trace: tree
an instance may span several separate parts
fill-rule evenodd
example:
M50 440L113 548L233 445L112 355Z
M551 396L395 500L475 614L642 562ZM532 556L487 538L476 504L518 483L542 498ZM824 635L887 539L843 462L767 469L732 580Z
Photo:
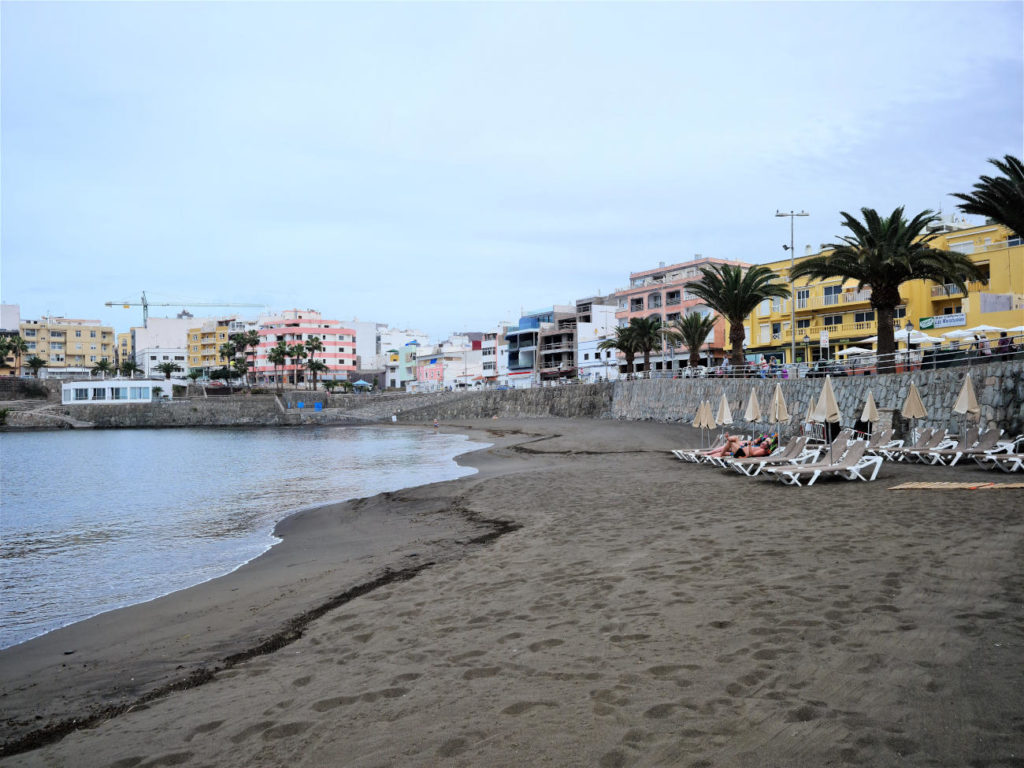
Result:
M715 264L710 267L701 267L702 276L699 281L689 283L686 289L725 318L730 325L729 336L731 348L731 361L734 366L743 367L744 361L743 343L745 335L743 322L764 298L787 298L790 294L789 288L780 281L779 275L764 266L754 266L744 271L743 267L724 264Z
M952 193L955 197L965 202L958 204L959 209L965 213L985 216L1007 227L1018 237L1024 237L1024 164L1021 160L1010 155L1005 155L1003 161L989 158L989 162L1005 175L998 177L981 176L979 182L974 183L974 193Z
M47 361L35 355L31 356L25 364L32 370L33 375L37 378L39 377L39 370L48 365Z
M841 242L828 246L833 252L802 260L791 272L791 278L807 277L821 279L836 277L858 280L858 290L866 286L871 287L871 306L876 310L878 365L878 373L893 372L896 347L893 322L896 307L902 303L899 290L902 283L918 279L931 280L941 284L953 284L966 293L966 280L984 280L984 275L967 255L933 248L929 244L938 234L927 234L928 226L940 219L927 209L908 222L903 216L904 207L897 207L889 217L881 217L874 209L862 208L863 222L842 211L843 225L852 235L839 237Z
M298 343L288 347L287 355L291 359L291 363L293 368L292 373L292 381L293 387L297 387L297 379L298 369L301 364L300 360L306 356L306 349L303 343Z
M176 363L168 361L169 362L163 362L156 366L157 370L165 374L165 378L170 379L173 373L182 370L180 366Z
M278 373L278 369L286 364L288 353L288 346L285 341L281 340L268 353L268 360L274 367L275 385L279 392L281 389L281 378Z
M335 380L331 379L327 379L322 382L324 387L329 393L333 393L334 389L339 386L339 382Z
M306 367L311 375L312 390L316 390L317 386L317 375L321 373L326 373L329 369L326 363L323 361L310 358L306 363Z
M203 376L203 371L198 368L193 368L187 373L187 378L194 383Z
M240 354L248 361L248 349L255 350L259 345L261 340L258 331L253 330L232 334L229 338L236 348L236 354ZM253 361L249 361L250 365L246 369L252 368ZM255 385L255 379L251 382Z
M695 367L700 364L700 349L709 335L713 330L717 317L710 314L705 316L698 312L694 312L683 317L675 319L672 323L663 327L662 332L666 339L672 346L683 345L689 350L689 367Z
M661 333L662 322L660 317L656 315L631 319L629 325L637 352L642 353L644 357L644 369L647 377L651 378L650 355L652 350L661 345L663 337Z
M638 350L632 330L630 326L624 326L615 328L613 337L605 339L598 343L597 347L601 350L615 350L623 353L626 360L626 371L627 377L631 378L634 370L634 362L635 356Z
M220 345L219 350L220 356L224 358L226 365L230 365L238 353L238 350L236 346L233 342L229 341Z
M304 346L310 358L307 367L312 374L312 381L313 389L316 390L316 376L317 372L324 372L328 369L325 363L322 367L313 368L309 366L314 360L314 353L324 351L324 346L321 339L317 336L313 335L306 341Z
M94 364L90 372L93 375L100 374L104 379L107 373L113 373L115 369L112 363L108 359L104 358Z
M15 368L18 374L21 375L21 363L23 355L29 351L28 344L20 335L16 334L7 338L7 354L15 354ZM36 372L37 368L32 370ZM48 363L44 362L44 366Z
M121 375L133 379L136 373L142 373L142 368L133 360L125 360L119 365L118 369Z
M249 369L249 363L247 359L243 357L236 357L231 364L238 376L244 379L247 379L247 373Z

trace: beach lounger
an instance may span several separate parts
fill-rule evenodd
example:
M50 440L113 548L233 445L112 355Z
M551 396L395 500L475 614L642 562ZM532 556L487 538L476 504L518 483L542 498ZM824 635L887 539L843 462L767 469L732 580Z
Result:
M937 429L928 444L922 448L913 448L902 452L902 461L925 463L929 462L927 457L930 451L936 450L953 448L958 445L959 440L951 435L945 430Z
M1008 473L1019 472L1024 471L1024 454L1018 453L1005 453L1001 454L995 454L990 457L990 461L999 469Z
M709 449L678 449L672 450L673 455L678 459L689 462L698 462L703 454L721 447L726 441L723 433L718 439Z
M965 448L960 445L952 449L937 449L929 452L929 456L933 457L932 464L942 464L954 467L961 458L968 457L984 456L992 452L1007 452L1011 445L1007 444L1000 448L1001 429L991 429L980 435L974 434L978 439L970 446Z
M930 428L926 428L920 433L916 442L910 446L904 447L901 440L900 446L892 448L884 448L876 449L876 453L883 456L886 460L895 461L901 460L899 457L904 451L918 449L922 448L930 441L936 431Z
M870 455L880 455L880 451L885 450L893 450L902 447L904 441L892 439L893 430L890 428L883 428L877 432L873 433L867 443L866 453Z
M925 429L916 443L908 448L905 448L883 452L886 458L899 462L911 460L917 461L919 452L939 448L946 437L946 430L934 429Z
M933 448L917 453L918 458L922 463L937 464L945 464L946 460L959 459L963 452L971 448L978 442L979 432L978 428L972 426L965 430L963 434L954 446L945 448Z
M797 464L780 467L767 467L765 471L771 474L786 485L801 485L800 477L810 475L806 485L811 486L820 477L826 475L837 475L848 480L874 481L883 461L882 457L865 455L866 443L862 441L853 441L842 457L832 464L815 464L801 465ZM864 475L871 468L870 476Z
M726 466L749 477L756 477L766 466L809 462L817 460L820 453L820 447L807 448L808 438L804 437L796 437L785 446L769 456L763 457L734 458L727 462Z
M997 468L1002 468L993 460L1001 456L1017 454L1021 453L1021 447L1024 447L1024 436L1018 436L1015 438L1007 438L997 441L995 446L989 450L971 455L971 457L978 465L987 470L991 470Z

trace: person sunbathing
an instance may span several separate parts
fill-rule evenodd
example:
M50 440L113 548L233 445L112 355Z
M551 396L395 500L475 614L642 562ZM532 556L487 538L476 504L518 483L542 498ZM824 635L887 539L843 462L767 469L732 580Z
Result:
M750 441L744 441L738 436L730 436L726 433L726 441L724 445L706 454L714 457L731 456L736 457L765 456L770 453L771 438L767 436L759 436Z

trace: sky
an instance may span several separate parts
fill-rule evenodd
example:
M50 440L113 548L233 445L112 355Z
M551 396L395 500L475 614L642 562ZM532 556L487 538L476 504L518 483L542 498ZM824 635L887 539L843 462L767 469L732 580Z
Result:
M704 256L763 263L785 258L791 223L775 211L808 211L794 223L797 254L843 235L839 211L956 210L950 192L969 191L992 157L1024 154L1024 3L1020 2L361 2L4 2L0 3L0 299L20 306L23 320L49 314L98 319L120 331L141 323L141 308L105 307L106 301L196 302L252 303L273 310L312 308L331 318L370 321L423 330L438 340L455 331L486 330L528 311L626 287L629 273ZM152 316L173 315L183 307L153 307ZM193 315L224 315L229 311L192 307ZM258 308L232 310L254 318Z

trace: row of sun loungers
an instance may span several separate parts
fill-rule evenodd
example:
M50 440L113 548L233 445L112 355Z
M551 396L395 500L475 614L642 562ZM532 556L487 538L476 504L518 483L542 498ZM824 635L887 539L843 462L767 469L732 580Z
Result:
M1001 430L989 430L982 433L972 426L959 438L950 435L944 430L925 429L912 446L905 448L902 440L892 440L892 429L881 429L867 440L855 439L853 430L843 429L830 447L806 437L796 437L768 456L743 458L708 455L725 444L724 436L708 449L676 450L671 453L681 460L729 468L749 477L771 477L789 485L800 485L803 479L808 487L821 477L834 476L851 480L874 481L884 460L899 462L919 462L932 465L955 466L961 459L971 458L984 469L1000 469L1006 472L1024 471L1024 455L1018 451L1024 446L1024 437L1004 438Z

